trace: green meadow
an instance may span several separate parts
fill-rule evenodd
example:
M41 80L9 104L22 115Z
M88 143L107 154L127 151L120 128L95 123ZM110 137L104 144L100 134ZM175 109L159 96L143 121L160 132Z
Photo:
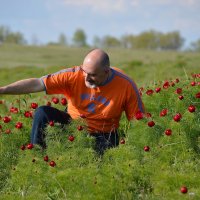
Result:
M1 81L8 83L17 80L19 78L36 77L68 67L81 64L84 57L90 49L88 48L74 48L55 46L46 46L40 47L28 46L6 45L0 45L0 59ZM199 73L199 68L200 58L199 53L189 52L162 51L158 52L126 49L105 49L108 53L110 55L111 65L121 68L133 78L140 85L154 81L179 77L183 77L185 78L192 73ZM16 73L10 76L14 69Z
M147 113L141 116L139 115L129 123L123 114L120 124L120 143L119 147L107 150L103 157L99 157L93 149L94 143L93 139L87 135L85 130L78 130L78 126L85 127L85 120L81 119L61 128L60 124L49 125L46 130L47 149L43 150L37 145L32 148L27 148L30 141L30 133L34 109L30 107L32 103L36 103L40 106L51 102L52 106L64 110L65 106L60 103L56 104L52 103L52 97L42 93L26 95L0 96L0 199L5 200L21 199L82 200L165 200L200 199L200 73L200 58L199 53L187 52L157 51L157 52L141 50L121 49L104 49L110 54L111 65L121 68L136 82L140 91ZM55 46L43 46L39 47L27 46L0 45L0 86L8 84L17 80L32 77L39 77L69 67L81 64L84 57L90 49L86 48L74 48ZM73 142L68 139L71 134L74 138ZM18 122L23 123L20 128L16 126ZM9 122L5 123L5 117L9 117ZM57 95L60 101L63 96ZM27 112L32 114L27 116Z

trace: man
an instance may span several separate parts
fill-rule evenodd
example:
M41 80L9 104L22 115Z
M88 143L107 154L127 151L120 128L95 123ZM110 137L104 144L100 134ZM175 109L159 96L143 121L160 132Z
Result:
M47 106L42 106L37 109L34 116L31 137L31 143L40 145L45 147L44 133L43 133L46 126L51 120L63 124L68 124L71 119L76 119L83 116L86 120L88 127L88 133L96 138L96 149L101 155L106 148L114 147L119 144L119 137L117 131L122 112L125 111L127 119L130 120L134 117L137 112L144 112L144 107L136 85L130 78L119 70L120 69L110 67L109 57L105 52L100 49L94 49L87 54L81 66L77 66L60 71L54 74L47 75L40 78L33 78L22 80L0 88L0 94L22 94L46 91L47 94L61 94L65 95L68 101L68 107L67 112L61 111L55 108Z

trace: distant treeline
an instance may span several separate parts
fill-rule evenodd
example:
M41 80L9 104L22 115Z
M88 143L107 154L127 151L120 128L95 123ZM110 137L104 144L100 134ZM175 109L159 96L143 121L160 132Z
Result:
M87 42L87 36L83 29L77 29L74 33L72 40L68 42L68 39L66 35L62 33L58 36L58 41L50 41L45 45L55 45L72 46L81 47L88 46L104 48L110 47L112 48L116 48L120 47L132 49L139 49L160 50L179 50L183 47L185 40L178 31L175 31L164 33L153 30L145 31L137 35L129 34L124 35L119 38L110 35L106 35L102 37L94 36L92 44L90 46ZM10 30L7 26L0 26L0 44L7 43L17 44L22 45L27 45L28 43L21 32L14 32ZM200 51L200 39L191 43L189 49L195 51ZM38 45L40 44L37 36L33 36L31 44L34 45Z

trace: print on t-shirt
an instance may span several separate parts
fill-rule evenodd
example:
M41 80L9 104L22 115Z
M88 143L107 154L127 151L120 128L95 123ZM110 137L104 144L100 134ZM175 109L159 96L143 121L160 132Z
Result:
M95 101L98 105L100 103L105 106L108 106L110 102L110 100L108 100L104 97L100 95L95 95L97 96L88 93L84 93L82 94L81 95L81 102L86 101L94 101L91 103L89 103L87 107L88 107L87 111L90 113L95 113L96 104L94 103Z

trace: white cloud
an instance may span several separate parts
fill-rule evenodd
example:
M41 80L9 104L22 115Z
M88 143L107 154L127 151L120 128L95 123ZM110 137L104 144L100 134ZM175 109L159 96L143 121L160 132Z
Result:
M192 26L192 30L200 33L200 29L199 22L197 21L195 21L191 19L176 19L174 22L174 28L177 27L177 29L181 30L185 30L189 32L191 32L191 28Z
M128 8L131 6L136 7L134 6L151 5L162 5L181 6L200 6L200 1L198 0L175 0L177 1L171 0L153 0L149 1L145 0L59 0L62 2L66 5L81 6L88 6L95 10L101 10L102 12L105 10L113 10L120 11Z
M135 7L139 5L140 1L138 0L131 0L130 3L131 6Z
M174 6L172 5L177 6L189 6L200 5L200 4L199 0L175 0L177 1L171 0L152 0L148 2L148 1L143 0L139 1L139 0L137 1L140 2L143 4L148 4L146 3L153 5L169 5Z
M82 6L86 7L90 7L93 11L97 11L102 13L103 14L105 12L111 12L116 11L120 12L126 10L129 1L125 0L61 0L61 1L64 5L68 5L80 7Z
M139 9L140 11L145 10L145 12L149 12L150 7L151 8L164 9L159 6L177 7L177 9L179 8L200 9L200 1L198 0L46 0L46 6L52 9L57 5L60 5L67 8L77 7L77 9L86 9L91 12L101 14L103 15L109 13L113 16L113 12L118 13L122 13L131 12L135 13L134 12Z
M102 35L110 34L116 36L122 35L126 33L138 34L143 31L153 29L163 32L178 30L188 39L191 39L195 37L199 37L199 33L200 33L198 24L200 19L199 11L200 9L200 0L45 0L50 14L51 24L56 30L63 30L63 27L68 28L67 33L72 35L74 30L78 27L82 27L87 31L87 35L91 37L95 35L104 36Z

